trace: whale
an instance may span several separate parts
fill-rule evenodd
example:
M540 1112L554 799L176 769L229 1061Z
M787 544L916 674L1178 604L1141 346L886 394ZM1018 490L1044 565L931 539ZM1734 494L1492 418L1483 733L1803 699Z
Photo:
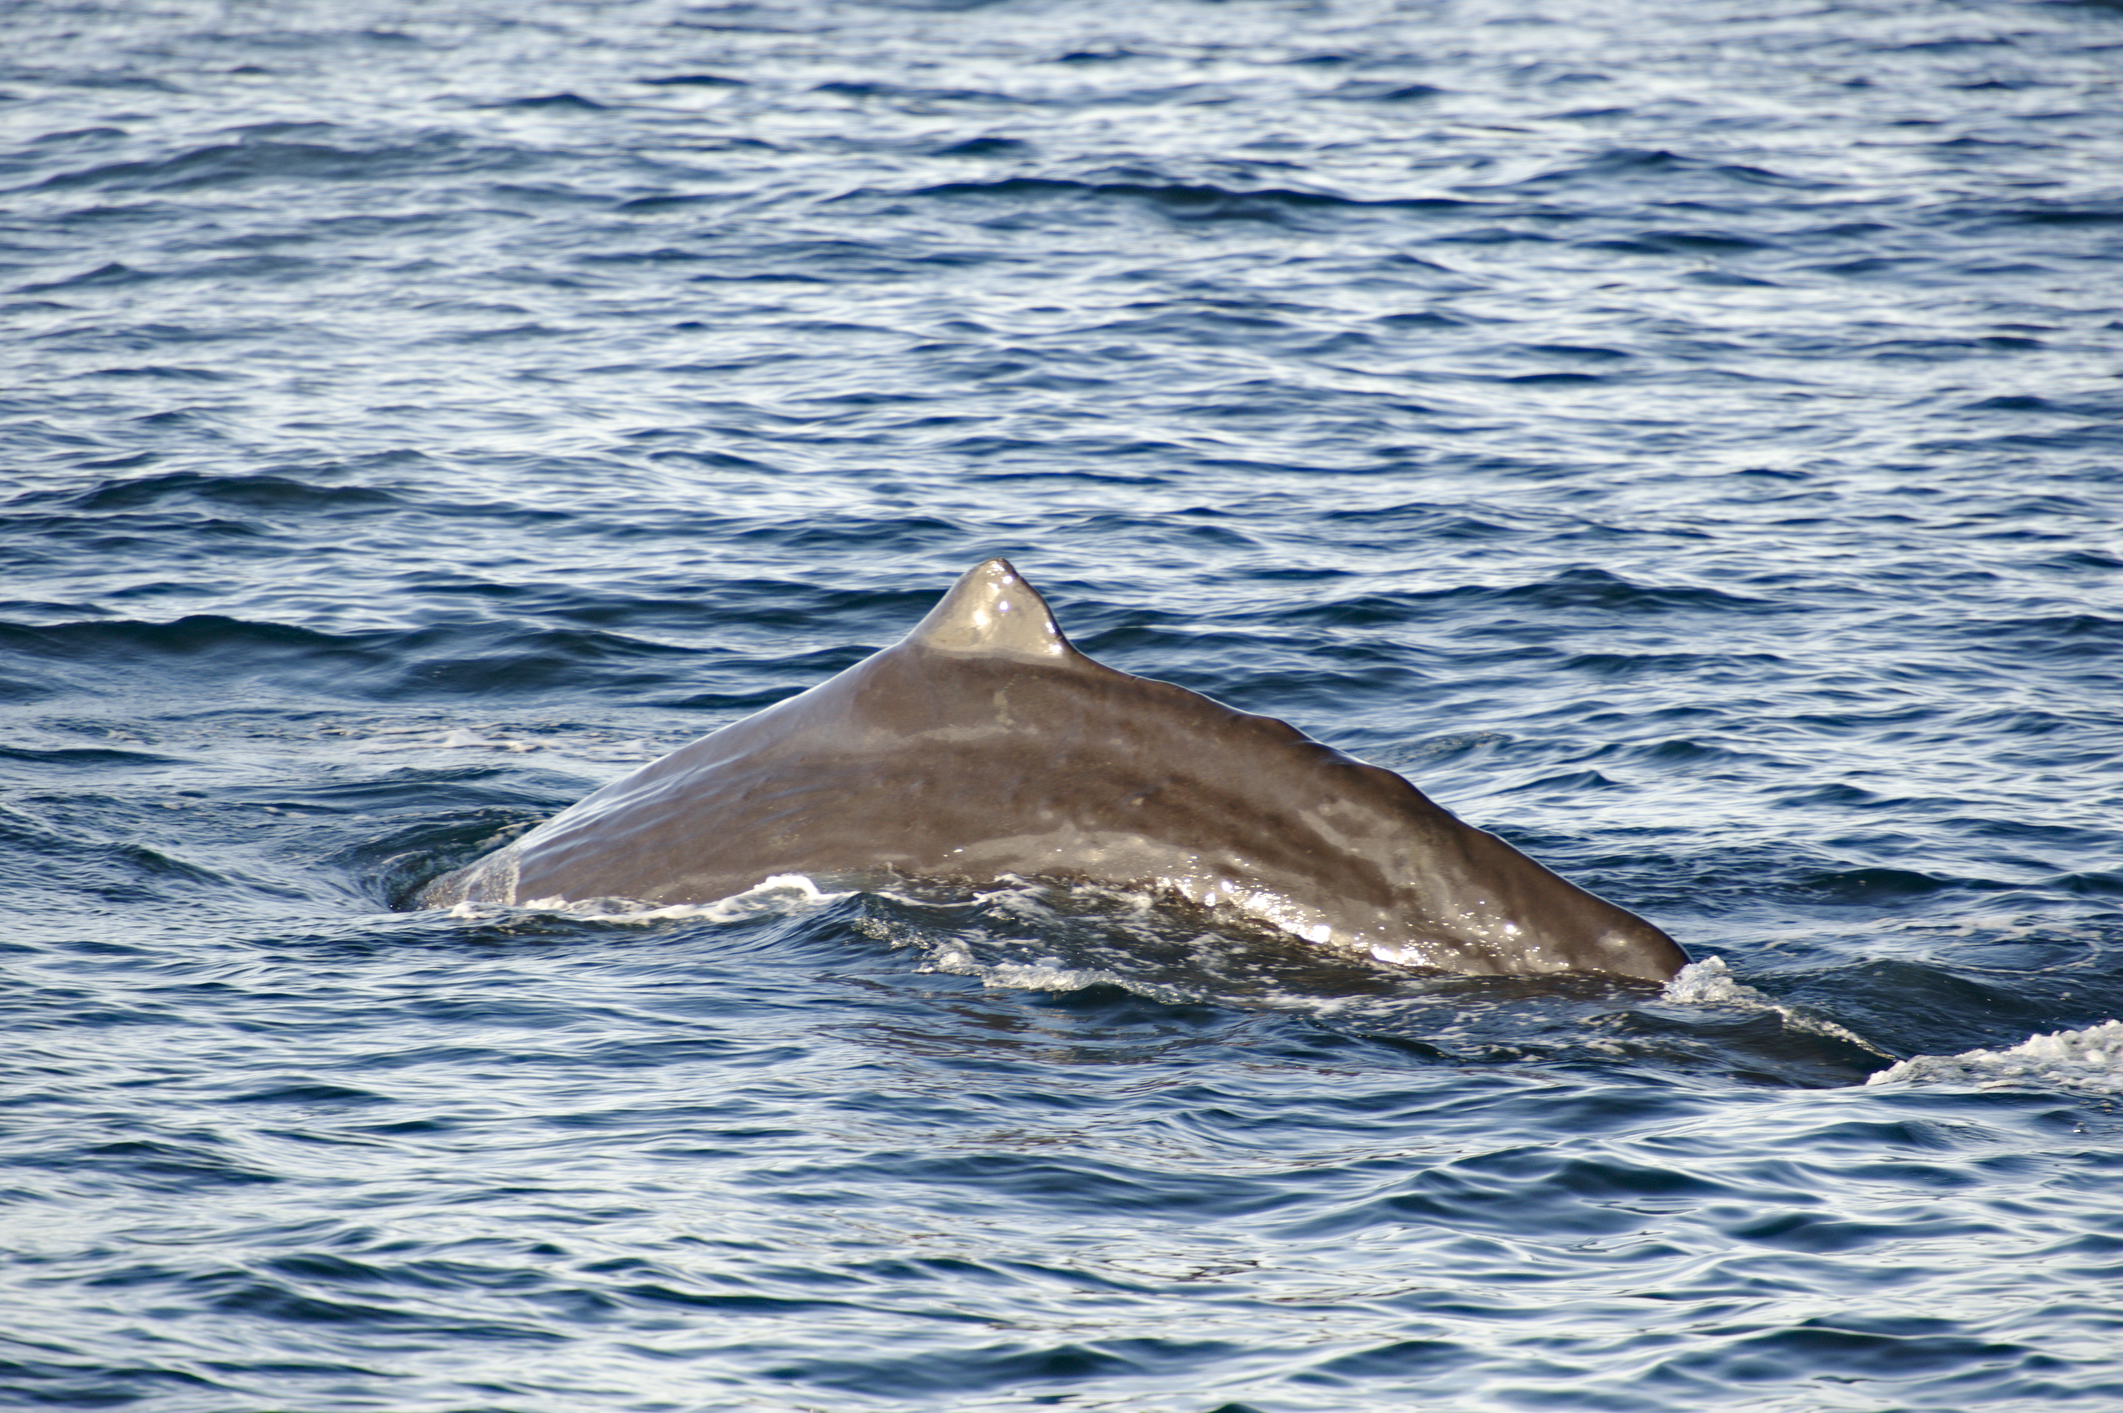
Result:
M969 569L907 636L816 686L713 732L612 782L491 853L426 885L418 905L560 905L612 899L654 906L717 902L791 874L828 886L879 892L912 880L975 889L1034 880L1110 886L1268 926L1309 944L1411 970L1504 976L1585 973L1664 983L1689 959L1659 927L1561 877L1496 835L1466 824L1393 771L1354 758L1275 718L1237 710L1188 689L1101 665L1070 644L1045 599L1003 558Z

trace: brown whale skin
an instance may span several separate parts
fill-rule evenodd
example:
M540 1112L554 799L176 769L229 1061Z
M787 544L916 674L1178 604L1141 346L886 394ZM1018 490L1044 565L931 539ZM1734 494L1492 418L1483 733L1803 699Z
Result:
M984 886L1005 878L1041 878L1145 888L1215 909L1234 909L1312 942L1402 965L1464 973L1516 975L1579 971L1663 982L1689 960L1663 930L1565 880L1495 836L1466 825L1399 776L1314 741L1280 720L1235 711L1187 689L1105 668L1072 648L1040 595L1000 558L972 568L909 636L812 689L717 731L597 791L516 841L425 888L421 905L619 898L660 905L716 902L782 874L856 886L902 877Z

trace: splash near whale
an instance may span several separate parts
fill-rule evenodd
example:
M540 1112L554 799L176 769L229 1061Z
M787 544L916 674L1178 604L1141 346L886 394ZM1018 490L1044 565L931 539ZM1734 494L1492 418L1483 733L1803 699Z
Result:
M1137 888L1268 923L1307 941L1395 964L1470 974L1519 975L1579 971L1664 982L1689 960L1661 929L1563 879L1499 838L1465 824L1394 772L1353 759L1272 718L1239 712L1179 686L1134 676L1094 662L1070 645L1042 597L1002 559L970 569L907 637L815 687L696 741L595 792L527 834L422 890L421 905L619 898L659 905L714 902L789 873L856 887L914 878L984 886L1009 877L1083 881Z

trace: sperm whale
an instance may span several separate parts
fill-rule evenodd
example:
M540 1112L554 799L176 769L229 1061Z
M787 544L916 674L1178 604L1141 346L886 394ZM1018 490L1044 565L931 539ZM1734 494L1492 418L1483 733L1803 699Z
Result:
M802 693L719 730L602 788L501 849L426 886L421 905L622 898L658 905L722 900L780 874L860 888L915 878L982 886L1008 878L1086 881L1140 889L1268 923L1309 942L1409 967L1498 976L1582 971L1663 982L1689 961L1665 931L1559 876L1500 838L1464 823L1394 772L1350 757L1273 718L1241 712L1183 688L1097 664L1069 643L1045 600L1003 559L970 569L906 638Z

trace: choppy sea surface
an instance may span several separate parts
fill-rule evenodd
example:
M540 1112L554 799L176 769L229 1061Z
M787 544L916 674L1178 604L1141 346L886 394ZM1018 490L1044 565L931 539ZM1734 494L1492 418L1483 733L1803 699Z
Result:
M2123 1407L2123 10L2105 4L1803 0L483 4L15 1L0 11L0 1354L4 1407L523 1413L569 1410L1883 1410ZM1275 716L1411 778L1442 803L1667 928L1700 960L1672 985L1425 976L1215 931L1125 896L1035 886L953 901L780 887L672 915L405 911L411 889L649 758L820 680L902 635L962 569L1007 554L1093 657Z

